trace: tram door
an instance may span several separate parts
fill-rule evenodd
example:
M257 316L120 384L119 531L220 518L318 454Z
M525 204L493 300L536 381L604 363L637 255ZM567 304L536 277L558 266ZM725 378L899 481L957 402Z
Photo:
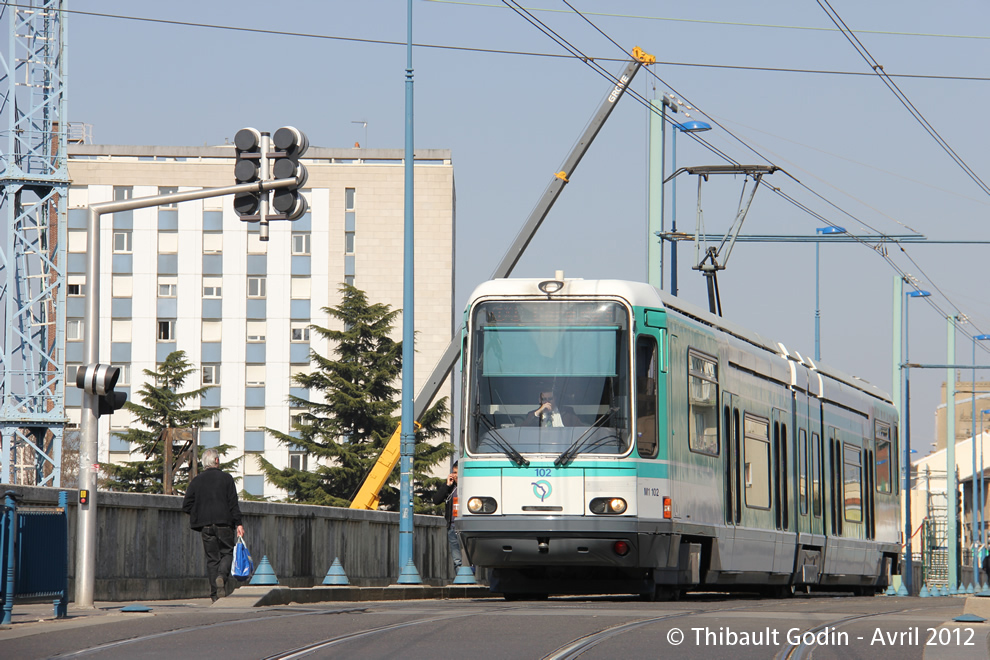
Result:
M825 534L825 511L823 495L823 462L824 458L822 436L822 406L820 398L809 397L808 442L809 505L810 515L810 530L812 534L821 535Z
M742 444L740 411L737 396L723 391L721 428L722 432L724 496L724 524L719 541L719 547L722 566L722 570L737 570L736 562L741 561L734 552L735 532L736 526L741 523L742 484L741 459Z

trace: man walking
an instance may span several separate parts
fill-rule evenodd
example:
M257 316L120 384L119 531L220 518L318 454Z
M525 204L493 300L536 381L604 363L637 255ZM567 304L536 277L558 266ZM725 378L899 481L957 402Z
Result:
M206 557L212 602L226 596L226 577L230 575L235 540L234 531L239 537L244 535L234 478L219 469L219 452L211 447L203 452L202 459L204 471L194 478L188 488L183 503L183 511L190 515L190 525L193 530L201 532Z

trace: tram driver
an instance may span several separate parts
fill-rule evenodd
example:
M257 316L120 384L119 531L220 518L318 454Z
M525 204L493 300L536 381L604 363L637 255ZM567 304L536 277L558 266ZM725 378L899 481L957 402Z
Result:
M527 413L522 426L537 426L545 428L570 427L581 426L582 422L573 411L565 407L558 407L555 402L555 397L553 391L545 391L540 393L540 404L538 408Z

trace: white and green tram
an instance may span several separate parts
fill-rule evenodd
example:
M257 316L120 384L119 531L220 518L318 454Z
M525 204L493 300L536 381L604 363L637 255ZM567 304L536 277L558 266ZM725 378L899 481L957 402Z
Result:
M804 588L872 592L885 588L900 551L897 414L888 397L871 385L788 351L785 347L639 282L567 279L499 279L478 286L467 305L462 351L462 424L457 529L471 564L488 570L493 591L512 597L552 594L637 593L647 598L675 597L684 590L761 589L780 596ZM557 410L552 423L533 423L534 411L551 392Z

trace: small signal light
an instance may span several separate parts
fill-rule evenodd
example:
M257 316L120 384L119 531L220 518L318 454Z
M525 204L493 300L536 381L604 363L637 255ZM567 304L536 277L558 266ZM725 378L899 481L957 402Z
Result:
M672 519L672 503L670 497L663 497L663 519Z
M628 542L623 540L615 541L613 548L615 553L620 556L626 556L629 552L630 548Z
M78 494L79 504L82 505L87 505L89 500L89 491L85 489L81 489Z

